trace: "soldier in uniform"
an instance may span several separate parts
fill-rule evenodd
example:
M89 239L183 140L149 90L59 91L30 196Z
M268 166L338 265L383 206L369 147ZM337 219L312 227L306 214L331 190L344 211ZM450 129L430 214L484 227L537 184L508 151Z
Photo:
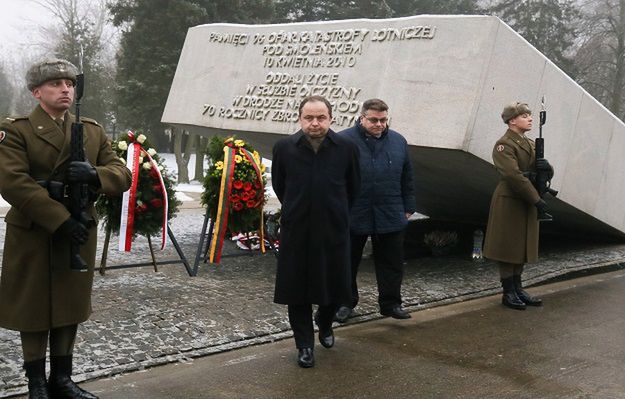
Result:
M97 226L88 226L70 217L64 189L51 191L50 187L72 183L87 183L93 194L119 195L130 187L131 173L116 155L102 127L95 120L80 118L84 123L84 144L86 162L69 162L71 127L76 118L68 112L73 101L77 71L74 65L65 60L49 59L33 65L27 72L26 79L28 88L39 104L28 116L6 119L0 125L0 194L12 206L4 219L7 224L0 284L0 327L20 331L30 398L97 398L76 385L71 379L73 348L78 324L88 319L91 312L91 294L97 237ZM83 272L70 270L70 243L80 244L80 256L88 265L88 271ZM48 340L50 344L50 378L46 379L45 362ZM95 219L94 202L90 202L87 212Z
M513 309L523 310L528 306L542 306L542 300L532 296L523 289L521 276L525 262L536 262L538 255L539 225L537 214L545 214L547 210L544 202L528 177L536 169L548 171L553 175L553 169L546 159L536 161L534 141L524 135L532 129L532 121L531 111L527 104L516 102L506 106L501 115L503 121L508 127L507 131L495 144L492 154L494 164L501 177L492 197L484 247L484 256L498 262L501 283L503 288L502 304Z

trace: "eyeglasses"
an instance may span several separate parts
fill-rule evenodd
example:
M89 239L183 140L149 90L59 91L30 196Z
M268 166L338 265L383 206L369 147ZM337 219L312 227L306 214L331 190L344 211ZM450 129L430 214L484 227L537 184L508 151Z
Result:
M371 123L373 124L382 123L380 124L385 124L388 122L389 118L379 118L363 116L363 117Z

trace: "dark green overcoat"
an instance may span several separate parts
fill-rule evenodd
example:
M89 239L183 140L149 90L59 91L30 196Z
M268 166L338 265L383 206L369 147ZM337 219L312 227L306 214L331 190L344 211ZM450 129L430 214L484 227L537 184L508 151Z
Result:
M88 243L81 246L81 255L90 268L88 272L71 271L69 267L69 239L53 232L71 215L63 204L50 198L47 190L36 184L38 180L63 180L70 153L71 123L75 118L67 112L64 128L59 127L41 107L37 107L28 117L9 118L0 124L0 194L11 206L4 220L7 224L0 281L0 327L21 331L41 331L85 321L91 313L91 293L96 250L97 228L91 227ZM119 195L129 188L131 181L130 172L114 152L102 128L93 120L82 118L84 125L84 144L86 157L96 168L101 184L100 194ZM90 203L88 212L95 217L94 203Z
M494 164L501 177L492 197L484 247L484 256L490 259L507 263L520 264L537 261L538 255L539 224L537 220L537 212L534 205L540 198L538 193L524 173L534 169L535 157L535 149L533 140L509 130L495 144L492 154Z

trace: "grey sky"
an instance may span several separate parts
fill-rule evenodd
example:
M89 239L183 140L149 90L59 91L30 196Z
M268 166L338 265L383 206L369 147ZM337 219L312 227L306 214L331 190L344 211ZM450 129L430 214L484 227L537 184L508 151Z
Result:
M40 42L40 28L47 25L52 18L50 12L41 6L29 0L0 0L0 15L2 15L2 22L0 25L0 53L3 59L10 53L19 55L20 52L25 51L34 43Z

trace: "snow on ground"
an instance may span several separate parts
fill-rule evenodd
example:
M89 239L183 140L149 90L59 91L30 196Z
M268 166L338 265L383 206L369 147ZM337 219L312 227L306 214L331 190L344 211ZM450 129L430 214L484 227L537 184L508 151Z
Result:
M184 202L193 200L193 198L185 193L203 193L203 188L202 183L197 181L191 181L193 182L182 184L176 184L176 196L180 201ZM173 175L177 177L178 171L178 167L175 159L175 155L170 153L161 153L159 156L169 172L173 173ZM195 154L192 154L189 161L188 166L190 171L194 170L195 160ZM266 191L269 196L275 198L276 196L270 184L267 185ZM10 207L10 206L0 195L0 207ZM268 170L271 166L271 161L263 158L263 163L267 166ZM205 164L205 169L207 169L209 165Z

